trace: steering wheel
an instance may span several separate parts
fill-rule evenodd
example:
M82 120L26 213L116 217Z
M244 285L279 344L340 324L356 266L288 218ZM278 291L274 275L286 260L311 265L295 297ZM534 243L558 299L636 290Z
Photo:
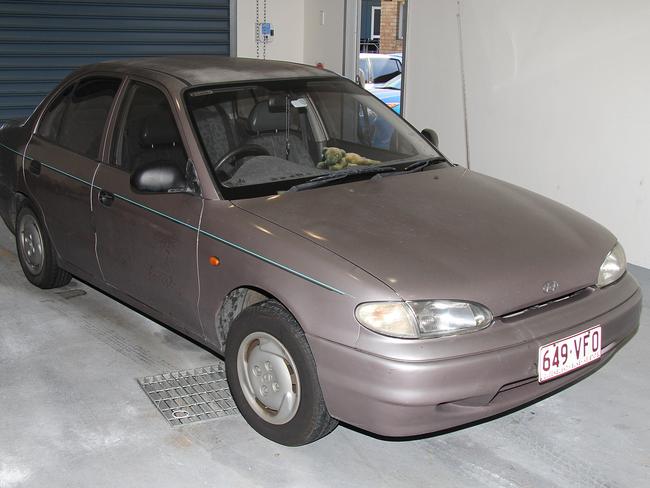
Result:
M214 172L218 171L225 163L233 159L237 160L247 156L253 156L270 155L269 151L265 148L259 145L255 144L247 144L238 147L230 151L221 158L214 166Z

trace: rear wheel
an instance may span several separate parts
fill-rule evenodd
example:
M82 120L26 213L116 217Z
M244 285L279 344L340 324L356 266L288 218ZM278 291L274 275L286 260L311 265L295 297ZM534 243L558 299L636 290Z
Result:
M337 421L331 418L326 408L318 380L315 363L304 333L293 316L275 300L269 300L252 306L242 312L233 323L226 343L226 371L231 392L242 415L253 428L262 435L283 445L298 446L312 442L326 435L336 427Z
M71 281L71 275L58 266L53 246L38 217L29 205L25 205L21 209L17 217L15 238L19 260L24 273L27 279L36 286L43 289L49 289L64 286Z

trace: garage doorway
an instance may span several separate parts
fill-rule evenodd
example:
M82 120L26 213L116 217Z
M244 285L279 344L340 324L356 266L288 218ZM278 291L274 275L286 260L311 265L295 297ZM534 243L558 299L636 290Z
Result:
M398 114L402 114L404 97L402 80L406 66L405 47L408 6L408 0L349 0L358 15L357 21L355 25L346 24L346 30L354 29L357 34L354 44L348 43L346 49L354 50L352 54L356 61L355 74L353 78L385 103ZM348 15L351 10L348 5Z

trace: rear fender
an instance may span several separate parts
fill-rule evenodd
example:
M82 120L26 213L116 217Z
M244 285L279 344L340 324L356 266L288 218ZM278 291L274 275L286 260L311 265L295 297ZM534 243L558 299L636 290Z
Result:
M20 176L22 169L23 153L31 134L31 126L14 119L0 125L0 216L11 231L15 232L15 222L18 205L17 195L21 190L21 180Z

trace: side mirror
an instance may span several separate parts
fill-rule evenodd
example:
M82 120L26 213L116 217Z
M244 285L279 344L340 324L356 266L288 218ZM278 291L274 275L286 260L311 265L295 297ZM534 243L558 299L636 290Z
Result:
M130 183L133 190L140 193L178 193L188 191L188 187L186 177L177 164L170 161L155 161L141 165L137 168L131 176Z
M356 81L358 85L362 88L365 88L365 85L367 81L364 73L363 70L359 69L358 72Z
M432 129L426 128L421 131L421 134L430 142L436 147L438 147L439 143L439 138L437 132Z

